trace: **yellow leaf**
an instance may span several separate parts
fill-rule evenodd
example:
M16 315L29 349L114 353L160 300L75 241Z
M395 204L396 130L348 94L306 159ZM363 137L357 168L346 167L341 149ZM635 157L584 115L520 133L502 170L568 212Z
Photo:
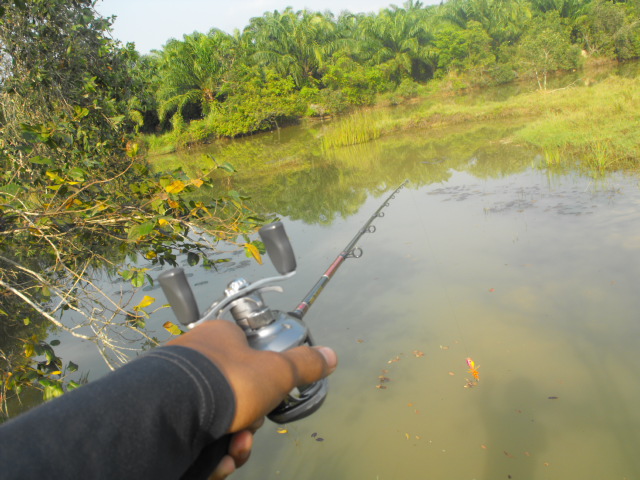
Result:
M279 428L275 431L280 434L284 434L288 433L288 430L284 428Z
M34 347L32 343L27 343L29 344L25 344L25 357L29 357L28 358L34 355Z
M169 224L168 220L164 219L165 218L161 218L157 220L159 221L158 222L159 226L165 226Z
M194 179L193 181L192 179L192 184L198 188L202 186L204 182L200 179Z
M62 374L62 372L58 370L59 371L54 371L50 373L53 375L58 375Z
M181 180L175 180L174 182L164 188L169 193L178 193L182 191L186 186Z
M170 321L168 321L163 324L163 327L173 335L180 335L183 333L181 329Z
M179 203L171 199L168 199L167 201L170 207L174 209L178 209L180 205Z
M245 249L254 257L259 264L263 264L260 253L258 249L255 245L248 243L244 245Z
M134 307L134 310L138 310L147 307L155 302L156 299L154 297L148 296L145 295L144 297L136 307Z

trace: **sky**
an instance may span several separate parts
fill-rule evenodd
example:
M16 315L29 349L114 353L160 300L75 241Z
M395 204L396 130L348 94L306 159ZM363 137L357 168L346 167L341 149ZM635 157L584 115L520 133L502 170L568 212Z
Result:
M376 12L393 4L401 6L405 0L100 0L96 6L97 11L104 16L117 15L113 28L113 37L122 42L134 42L138 51L145 54L154 49L160 49L171 38L182 39L183 35L198 31L206 34L212 27L231 33L236 29L242 30L249 22L250 18L262 16L265 12L274 10L283 11L288 5L297 11L305 8L312 11L331 11L336 15L345 10L355 13L366 12ZM431 4L436 2L423 0L423 4Z

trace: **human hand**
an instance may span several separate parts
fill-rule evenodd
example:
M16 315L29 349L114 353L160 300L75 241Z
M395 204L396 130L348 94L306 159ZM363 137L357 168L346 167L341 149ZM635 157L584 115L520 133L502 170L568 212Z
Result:
M229 454L221 460L212 475L211 480L219 480L223 479L248 460L253 440L253 433L264 423L264 416L273 410L294 387L313 383L332 373L337 365L337 356L331 348L301 346L280 353L254 350L249 346L245 335L241 328L229 321L217 320L206 322L167 343L191 348L205 355L221 370L233 390L236 401L235 415L228 432L233 434L229 449Z

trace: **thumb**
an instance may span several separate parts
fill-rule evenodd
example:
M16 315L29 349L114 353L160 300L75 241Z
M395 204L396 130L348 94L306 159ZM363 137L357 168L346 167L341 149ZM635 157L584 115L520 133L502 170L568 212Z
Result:
M334 350L328 347L320 346L315 347L301 346L280 353L290 364L293 374L293 380L296 386L306 385L317 381L331 374L336 369L338 362L337 356Z

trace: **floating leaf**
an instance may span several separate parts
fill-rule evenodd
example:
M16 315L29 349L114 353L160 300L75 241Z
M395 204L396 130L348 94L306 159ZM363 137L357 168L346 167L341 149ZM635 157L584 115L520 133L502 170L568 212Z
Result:
M281 427L276 430L276 432L279 434L284 434L288 433L288 430L284 428Z
M69 363L67 367L67 370L70 372L76 372L78 369L78 365L71 361L69 361Z
M318 437L316 436L318 435L317 432L313 432L311 435L312 438Z
M318 442L323 442L324 440L325 439L321 437L317 437L316 440Z
M177 336L182 334L183 333L181 329L170 321L168 321L163 324L164 328L170 333Z
M51 346L57 346L61 344L60 340L55 339L50 342L49 342Z

